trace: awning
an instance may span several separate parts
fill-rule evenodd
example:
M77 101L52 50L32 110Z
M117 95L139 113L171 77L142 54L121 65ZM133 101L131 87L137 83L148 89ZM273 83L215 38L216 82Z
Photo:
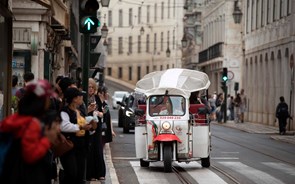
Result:
M155 94L165 94L168 89L168 94L172 94L177 95L177 94L182 95L188 98L192 92L201 90L208 89L210 85L209 77L204 73L199 71L187 69L173 68L175 69L170 69L162 71L153 72L146 75L140 80L137 82L136 86L135 91L143 93L148 96Z

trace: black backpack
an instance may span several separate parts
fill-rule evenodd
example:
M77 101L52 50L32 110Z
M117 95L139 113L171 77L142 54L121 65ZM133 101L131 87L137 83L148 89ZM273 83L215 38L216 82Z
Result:
M278 106L277 113L277 117L280 118L288 118L289 116L288 107L286 103L280 103Z

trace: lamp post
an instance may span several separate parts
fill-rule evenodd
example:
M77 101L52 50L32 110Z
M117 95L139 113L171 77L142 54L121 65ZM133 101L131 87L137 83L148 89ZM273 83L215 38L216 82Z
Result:
M186 36L184 33L182 40L181 39L182 47L182 48L186 48L187 46L188 40L187 42Z
M108 29L106 25L106 23L104 23L103 27L101 29L101 36L102 38L106 38L108 33Z
M144 28L142 26L140 29L140 35L143 35L144 33Z
M238 0L236 0L234 3L234 11L232 15L233 15L234 20L235 24L237 24L241 23L242 15L243 15L240 8L239 8L238 4Z
M169 48L169 46L166 51L166 56L169 57L170 57L171 52Z
M108 7L110 2L110 0L101 0L101 3L102 7Z

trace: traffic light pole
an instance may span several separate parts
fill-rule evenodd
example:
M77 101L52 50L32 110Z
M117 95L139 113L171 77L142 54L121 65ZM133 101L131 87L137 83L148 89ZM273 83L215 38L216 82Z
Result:
M82 58L83 66L83 71L82 69L83 78L82 82L83 90L84 92L85 90L86 94L84 97L84 101L87 107L88 103L88 87L89 69L89 60L90 42L90 34L83 34L83 49L84 47L83 54L83 60Z

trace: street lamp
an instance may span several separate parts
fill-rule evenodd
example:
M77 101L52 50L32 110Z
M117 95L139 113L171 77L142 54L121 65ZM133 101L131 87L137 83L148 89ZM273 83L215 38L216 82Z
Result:
M102 38L106 38L108 33L108 29L106 25L106 23L104 23L103 27L101 29L101 36Z
M187 40L185 35L184 33L182 40L181 39L182 47L182 48L186 48L187 46Z
M233 15L234 20L235 24L237 24L241 23L242 14L241 10L238 5L238 1L236 0L234 3L234 11L232 15Z
M142 26L140 29L140 34L143 35L144 33L144 28Z
M169 46L166 51L166 56L169 57L170 57L171 52L169 48Z
M110 2L110 0L101 0L101 3L102 7L108 7Z
M104 45L107 49L108 44L106 40L106 38L103 43L103 47Z

